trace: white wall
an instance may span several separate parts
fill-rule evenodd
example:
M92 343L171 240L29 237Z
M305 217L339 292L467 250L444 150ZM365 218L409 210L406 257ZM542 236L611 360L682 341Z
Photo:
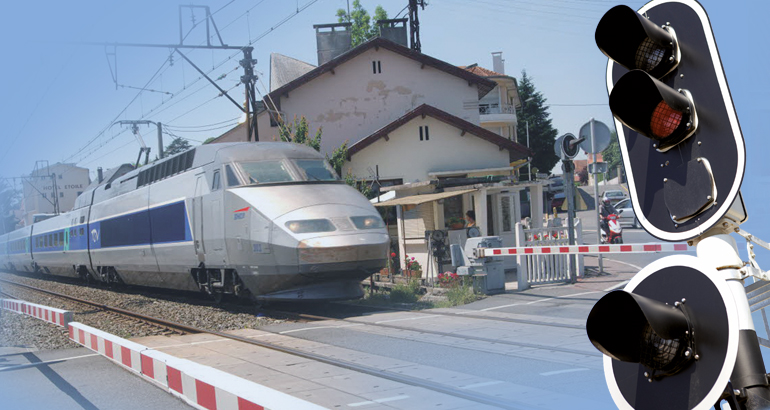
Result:
M290 122L294 115L306 117L313 133L319 126L323 126L322 152L331 152L347 140L350 145L397 119L423 103L428 104L475 124L479 124L478 101L478 89L476 85L469 86L467 81L426 65L421 69L421 63L383 48L376 50L372 48L335 68L335 74L326 73L290 92L288 96L280 96L280 108ZM277 134L276 128L260 121L260 135L269 136ZM372 61L380 61L381 73L373 74Z
M359 178L369 178L368 167L375 169L375 165L379 165L379 175L381 179L402 178L405 183L428 180L431 172L504 167L508 166L509 155L507 150L499 150L498 146L468 133L461 137L460 130L435 118L427 116L423 119L419 116L389 134L389 142L382 138L355 154L343 169L343 173L351 172ZM426 125L429 129L430 140L426 141L419 141L419 127Z
M36 176L25 178L23 186L25 220L26 224L31 224L33 215L37 213L52 213L54 209L53 203L54 193L53 184L50 177L42 177L48 174L56 174L56 192L59 202L59 208L61 212L66 212L71 210L79 193L83 192L90 183L88 169L74 166L70 164L57 164L52 165L46 169L40 170Z

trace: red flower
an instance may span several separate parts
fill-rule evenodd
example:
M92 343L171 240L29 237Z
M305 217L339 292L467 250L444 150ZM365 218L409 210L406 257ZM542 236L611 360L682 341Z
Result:
M393 251L390 255L391 257L395 257L396 255L395 251L394 253Z

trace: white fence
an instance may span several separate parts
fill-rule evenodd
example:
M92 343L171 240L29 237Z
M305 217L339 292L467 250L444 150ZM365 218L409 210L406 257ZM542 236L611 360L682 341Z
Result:
M584 265L582 255L518 255L517 260L518 290L524 290L530 288L534 284L544 284L562 282L573 282L578 276L582 276ZM568 245L568 227L563 226L529 229L524 229L521 223L516 223L516 247L547 246ZM582 244L582 224L576 217L575 222L575 244ZM577 258L575 273L570 268L569 258Z

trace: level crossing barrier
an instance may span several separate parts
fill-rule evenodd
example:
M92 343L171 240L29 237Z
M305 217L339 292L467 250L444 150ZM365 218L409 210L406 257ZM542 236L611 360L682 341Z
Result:
M525 290L535 285L563 282L569 282L582 275L584 268L583 256L594 254L650 253L687 251L688 245L683 243L653 243L631 244L593 245L569 245L568 236L568 228L563 226L552 226L543 228L525 229L521 223L516 223L516 246L512 247L492 248L479 248L474 250L474 256L478 258L489 257L514 256L517 261L518 289ZM582 243L582 229L580 220L576 220L575 227L575 243ZM574 268L570 267L569 258L576 258Z

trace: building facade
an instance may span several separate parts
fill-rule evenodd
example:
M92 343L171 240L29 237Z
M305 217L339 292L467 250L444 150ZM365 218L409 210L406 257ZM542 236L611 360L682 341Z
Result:
M90 183L89 169L78 167L74 164L64 163L57 163L49 166L36 167L30 174L23 179L22 219L26 225L33 223L35 214L52 214L57 212L65 212L72 209L78 196L83 192Z

